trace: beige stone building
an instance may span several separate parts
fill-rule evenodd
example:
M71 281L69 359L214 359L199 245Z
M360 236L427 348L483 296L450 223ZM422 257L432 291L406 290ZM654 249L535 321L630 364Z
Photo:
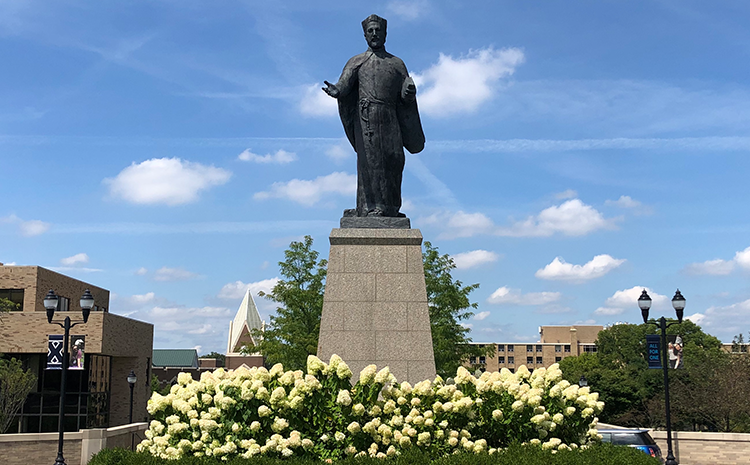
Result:
M38 266L4 266L0 265L0 298L6 298L17 304L17 310L0 315L0 354L19 359L37 376L37 385L29 396L9 432L57 432L60 392L61 370L46 370L49 335L63 335L63 329L57 325L48 323L43 301L50 288L59 296L58 309L53 320L62 322L67 315L74 321L83 321L79 301L85 290L89 288L95 302L87 323L78 325L71 329L71 336L86 336L82 370L69 370L66 386L66 431L76 431L87 428L116 426L128 423L130 392L127 376L132 369L138 377L134 392L133 421L143 421L147 418L146 403L150 395L151 360L153 343L153 325L110 313L109 291Z
M537 368L546 367L558 362L567 357L596 351L595 341L603 326L593 325L575 325L571 326L543 326L539 328L540 338L538 342L512 342L472 343L481 346L494 346L495 353L485 357L471 358L468 364L472 366L479 366L481 370L497 371L505 367L514 372L517 367L524 365L530 370Z

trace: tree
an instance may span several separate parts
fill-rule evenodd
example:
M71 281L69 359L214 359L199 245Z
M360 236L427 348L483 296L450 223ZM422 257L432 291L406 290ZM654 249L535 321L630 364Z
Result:
M270 294L260 293L258 294L280 304L277 308L276 315L270 317L270 323L264 331L254 330L253 335L258 344L253 348L243 348L243 352L259 352L264 355L267 364L283 363L284 367L289 370L305 369L308 355L316 355L324 295L327 259L318 260L319 253L312 249L313 239L306 235L302 242L293 241L285 252L285 260L279 263L281 277L286 278L277 282Z
M423 255L425 279L429 308L434 354L437 373L443 377L455 375L457 368L470 358L494 353L494 346L482 347L470 344L473 340L467 335L471 330L459 323L475 314L470 310L477 308L477 304L469 301L469 294L478 288L479 284L464 285L461 281L452 279L451 271L456 267L450 255L440 255L438 249L429 242L425 242Z
M732 343L732 353L748 353L748 345L745 341L742 333L734 336ZM750 332L749 335L750 337Z
M36 376L28 370L24 370L20 361L14 358L8 359L0 359L0 433L4 433L8 428L29 394L36 384Z
M599 333L596 343L598 351L594 354L565 358L560 362L565 378L572 383L577 383L581 375L585 375L592 387L599 392L605 408L600 417L601 421L626 426L637 426L658 427L664 424L663 387L663 376L661 371L648 369L645 338L647 334L656 334L659 330L653 325L618 324L605 329ZM691 373L699 374L701 361L709 357L720 357L722 353L720 340L706 333L691 321L686 320L681 324L670 327L667 333L680 335L684 342L683 354L686 370L672 370L669 375L673 385L690 382ZM677 412L679 399L672 402L672 410ZM684 416L685 420L689 425L688 417ZM676 425L679 418L674 418Z

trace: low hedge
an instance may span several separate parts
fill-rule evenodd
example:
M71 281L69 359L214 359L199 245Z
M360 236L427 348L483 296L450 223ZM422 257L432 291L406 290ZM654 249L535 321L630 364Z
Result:
M352 457L333 462L338 465L409 465L413 464L428 465L658 465L659 461L633 448L608 444L600 444L581 451L562 451L554 452L535 446L512 446L501 452L491 455L484 453L480 454L462 453L440 458L433 458L417 450L409 451L392 459L378 459L367 457ZM96 454L88 465L278 465L319 465L323 462L307 458L291 458L286 460L264 457L257 457L249 459L237 458L224 461L206 457L184 457L177 460L169 460L156 457L146 453L138 453L122 449L108 449Z

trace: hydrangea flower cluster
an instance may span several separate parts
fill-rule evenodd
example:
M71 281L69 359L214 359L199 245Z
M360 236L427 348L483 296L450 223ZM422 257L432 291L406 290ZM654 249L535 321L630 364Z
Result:
M522 365L514 374L505 369L475 377L464 368L459 368L454 379L425 380L413 386L406 382L398 383L387 367L378 371L375 365L366 366L355 385L351 385L352 372L343 360L334 354L328 365L313 355L308 358L307 371L285 371L280 363L270 369L258 368L203 372L200 381L194 381L189 373L181 373L167 397L154 393L147 407L153 419L138 449L163 458L176 459L186 455L215 457L225 460L235 456L250 457L258 455L278 457L303 456L324 459L366 455L383 458L400 454L403 450L415 447L440 456L456 452L493 453L513 442L537 444L546 449L561 450L578 448L598 439L596 414L604 408L597 394L565 381L557 364L531 372Z

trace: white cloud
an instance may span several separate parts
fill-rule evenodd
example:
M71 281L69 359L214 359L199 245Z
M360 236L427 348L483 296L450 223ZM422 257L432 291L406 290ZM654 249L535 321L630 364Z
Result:
M576 198L578 195L576 191L572 189L568 189L564 191L556 194L555 193L555 198L559 200L564 200L569 199Z
M475 320L479 320L479 321L483 320L489 316L492 313L488 311L484 311L476 314L473 319Z
M427 115L446 116L472 112L495 95L498 89L500 79L512 75L517 67L524 61L524 53L518 48L509 48L498 50L487 48L471 51L465 56L455 58L441 53L437 63L422 73L413 76L419 90L418 99L420 111Z
M594 313L600 315L617 315L628 312L634 312L633 314L640 317L640 312L637 301L645 288L652 300L652 310L662 311L671 306L670 300L667 296L656 293L650 288L642 286L635 286L631 288L617 291L605 301L604 306L597 308Z
M665 304L671 302L667 296L656 293L650 288L642 286L635 286L631 288L617 291L605 301L605 305L609 307L635 308L637 311L638 307L637 301L645 288L652 300L652 308L661 307L659 308L664 308Z
M347 139L342 139L340 142L327 148L325 154L332 160L337 163L343 162L351 158L355 153L351 145Z
M89 262L89 256L85 253L79 253L72 256L61 259L60 262L62 265L69 266L80 264L84 264Z
M739 266L746 269L750 269L750 246L742 251L738 251L735 255L734 260Z
M409 1L403 0L393 0L388 3L386 7L390 13L392 13L404 20L410 21L422 17L429 8L429 3L425 0L413 0Z
M49 230L51 225L47 223L40 220L30 220L26 221L21 221L19 224L19 230L23 236L30 237L40 235L44 233Z
M721 259L713 259L715 260L710 260L700 263L693 263L688 265L685 269L686 272L693 275L728 275L735 269L735 261L728 261Z
M621 195L618 200L606 200L604 205L613 206L629 209L641 207L642 203L638 201L633 199L629 196Z
M315 83L309 86L305 87L300 98L299 107L300 112L306 116L317 117L321 116L328 117L335 117L338 113L338 109L337 100L327 95L322 89L322 84Z
M598 307L594 312L595 314L602 315L608 315L606 316L614 315L618 315L623 313L627 310L625 308L607 307Z
M271 153L264 155L258 155L250 151L250 149L246 149L238 155L238 160L266 164L270 163L277 164L287 164L297 160L297 155L292 152L288 152L284 150L279 150L272 154Z
M209 332L212 328L212 325L208 324L204 324L199 327L200 328L195 328L191 330L188 331L189 334L205 334ZM199 348L202 346L195 346Z
M3 263L4 266L16 266L16 262L6 262L8 263Z
M140 267L139 269L135 271L135 274L141 276L145 275L148 273L148 269L144 267Z
M259 192L254 195L254 199L263 200L270 198L280 198L290 200L306 206L311 206L319 202L324 194L332 193L334 194L352 196L356 194L356 176L348 174L344 172L335 172L328 175L318 177L313 180L304 180L296 179L286 182L278 182L273 184L269 191Z
M266 293L270 293L273 288L278 282L280 278L276 277L274 278L268 279L250 283L245 283L239 280L225 285L222 287L217 296L218 298L228 300L235 300L243 298L247 290L250 289L252 295L256 297L261 290Z
M544 237L559 233L569 236L582 236L601 229L611 229L615 227L613 219L605 219L599 211L577 199L571 199L558 206L553 206L543 210L536 216L530 216L526 220L514 223L510 228L499 228L498 234L503 236L522 237Z
M626 261L625 259L616 259L607 254L602 254L596 256L590 261L582 265L576 265L565 262L561 257L557 257L550 263L543 268L538 270L535 274L536 278L551 280L560 280L581 283L586 281L604 276L609 272L618 267Z
M469 213L462 211L454 212L440 212L427 217L420 218L421 223L436 225L444 229L439 237L449 239L453 238L470 237L482 234L489 234L493 232L495 228L493 221L485 215L481 213Z
M0 223L16 224L21 235L28 237L40 235L49 230L51 225L40 220L24 220L14 214L13 214L0 218Z
M155 297L155 292L147 292L149 293L138 295L139 294L133 295L129 298L131 303L136 304L143 304L154 301Z
M731 339L733 335L746 332L750 326L750 299L740 302L725 306L713 306L707 309L702 313L696 313L688 317L693 322L702 326L706 331L712 334L716 334L720 332L726 334L725 338Z
M214 186L226 184L231 176L231 172L224 169L187 161L177 158L155 158L136 164L135 162L120 172L116 177L104 179L104 183L109 186L109 190L111 195L129 202L139 204L164 204L172 206L190 203L198 200L199 193Z
M730 260L717 259L709 260L699 263L693 263L686 266L684 271L693 275L728 275L732 273L737 266L750 271L750 247L740 251L736 252L734 258Z
M200 275L186 270L182 268L171 268L166 266L157 270L154 274L154 281L162 281L166 282L171 281L181 281L193 279L197 278Z
M487 299L487 303L498 304L533 305L541 305L551 303L559 300L562 295L558 292L534 292L523 294L519 289L513 289L503 286L494 291L491 296Z
M469 269L488 263L494 262L498 260L499 256L494 252L479 249L472 251L455 254L452 257L457 269Z

